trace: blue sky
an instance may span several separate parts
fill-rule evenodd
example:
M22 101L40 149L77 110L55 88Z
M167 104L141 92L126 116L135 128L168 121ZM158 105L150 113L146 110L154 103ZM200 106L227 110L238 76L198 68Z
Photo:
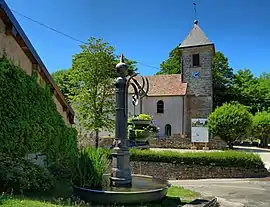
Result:
M194 19L193 0L187 0L111 0L5 0L10 8L47 25L84 41L91 36L101 38L115 47L117 53L123 52L128 58L156 67L168 57L168 53L186 37L192 27ZM270 16L269 11L270 1L264 0L196 0L199 24L210 40L215 43L216 51L222 51L229 59L230 65L236 70L246 68L251 69L256 76L263 72L270 72ZM79 43L54 32L15 14L17 19L50 72L60 69L66 69L71 66L73 54L80 52ZM138 64L139 71L144 75L150 75L155 73L159 70Z

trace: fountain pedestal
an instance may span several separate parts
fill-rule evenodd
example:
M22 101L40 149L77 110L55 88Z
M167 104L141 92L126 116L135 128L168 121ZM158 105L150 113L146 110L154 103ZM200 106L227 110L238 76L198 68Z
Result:
M129 160L130 154L128 150L124 150L118 149L120 150L115 149L115 150L112 154L112 163L111 176L110 181L112 186L119 187L131 187L132 180L131 171L129 163Z
M128 65L124 62L124 58L121 54L120 62L116 65L116 69L119 76L116 81L115 86L116 86L115 90L116 96L116 108L115 131L116 140L115 138L115 144L112 155L112 165L110 182L112 186L117 187L130 187L132 183L131 168L130 170L129 159L130 155L128 146L127 129L128 111L127 107L128 95L128 91L126 75L128 69Z

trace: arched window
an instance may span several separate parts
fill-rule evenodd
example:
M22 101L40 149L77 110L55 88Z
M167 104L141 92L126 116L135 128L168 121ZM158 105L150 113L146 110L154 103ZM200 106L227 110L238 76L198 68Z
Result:
M160 99L157 103L157 113L164 113L164 102L161 100Z
M166 124L165 127L165 135L166 137L170 137L171 135L171 125L170 124Z

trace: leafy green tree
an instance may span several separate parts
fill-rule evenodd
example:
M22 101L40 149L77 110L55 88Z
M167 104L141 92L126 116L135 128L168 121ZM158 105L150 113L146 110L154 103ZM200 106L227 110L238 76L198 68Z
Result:
M267 147L270 137L270 113L265 111L261 112L257 112L253 118L253 123L252 132L254 136L260 139L263 147Z
M259 94L260 96L259 102L260 100L259 106L259 110L261 111L265 110L270 112L270 73L265 73L261 74L258 80L258 88L260 92Z
M249 111L253 114L254 114L259 111L268 110L270 107L270 75L266 73L262 74L259 78L255 77L249 69L244 69L246 70L239 70L235 75L235 77L233 81L234 99L240 103L249 107Z
M162 74L180 74L181 72L181 53L178 47L178 46L172 50L169 54L169 58L161 63L160 66L160 70L157 74L157 75Z
M61 69L51 74L54 80L59 87L61 91L70 103L74 96L75 95L73 91L79 89L80 82L76 82L76 80L74 80L74 76L73 71L72 69L67 69L65 70ZM136 61L125 58L125 63L129 66L128 70L128 74L130 75L137 71L136 65L137 63ZM114 55L114 68L111 69L114 70L110 73L113 79L114 78L118 75L115 72L115 67L118 62L119 62L119 56Z
M64 70L62 69L63 70L59 70L55 72L54 72L51 74L54 80L57 84L69 103L70 103L72 98L74 95L75 94L71 91L77 86L74 84L72 84L72 80L71 82L72 76L71 69Z
M215 110L209 117L208 127L210 132L218 136L228 144L229 148L232 148L234 140L238 140L244 138L245 135L247 135L252 124L252 117L245 106L240 104L236 104L226 103L221 106L216 108Z
M96 140L96 148L99 144L99 130L105 130L112 131L114 121L110 115L115 111L115 104L113 96L114 81L113 77L115 76L115 63L114 48L107 43L102 41L101 39L89 38L87 44L81 46L82 51L78 54L74 55L71 72L72 76L71 83L75 85L79 83L79 89L71 90L74 94L72 101L72 105L76 113L76 118L80 125L88 132L95 132Z
M213 84L213 96L214 108L218 107L216 106L221 106L223 103L232 101L233 99L233 91L232 84L234 76L232 67L229 67L228 58L224 56L224 54L220 52L216 52L215 56L213 59L212 64Z

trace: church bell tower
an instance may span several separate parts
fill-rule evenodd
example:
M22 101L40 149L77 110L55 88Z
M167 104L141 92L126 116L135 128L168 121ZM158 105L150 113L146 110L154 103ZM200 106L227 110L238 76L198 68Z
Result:
M215 49L214 45L206 36L202 30L199 26L196 19L192 29L188 35L179 47L182 57L181 56L182 64L182 72L183 82L186 82L188 86L187 89L187 105L186 118L187 116L186 125L186 132L188 137L191 137L191 118L207 118L212 111L213 107L213 95L212 72L212 60L215 53Z

